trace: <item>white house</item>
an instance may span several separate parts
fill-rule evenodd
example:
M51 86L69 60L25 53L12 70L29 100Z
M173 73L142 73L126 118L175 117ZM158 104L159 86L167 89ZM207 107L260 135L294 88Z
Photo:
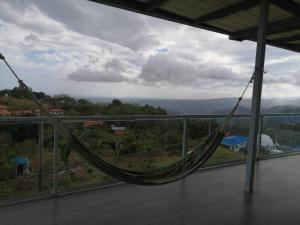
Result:
M262 134L261 137L261 146L265 148L266 150L270 150L274 148L274 143L270 136L266 135L267 134Z

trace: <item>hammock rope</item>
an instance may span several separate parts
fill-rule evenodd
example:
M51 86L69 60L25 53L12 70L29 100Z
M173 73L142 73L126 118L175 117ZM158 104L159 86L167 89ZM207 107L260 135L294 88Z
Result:
M130 183L141 185L160 185L170 183L184 178L192 173L204 164L214 153L220 144L225 134L225 130L243 98L248 88L252 82L256 73L254 72L238 100L221 125L220 125L200 143L194 147L192 151L180 160L170 165L157 169L144 171L130 170L112 164L99 157L86 147L83 143L79 141L77 137L59 121L59 118L50 114L43 105L36 97L32 91L20 78L15 72L6 60L4 56L0 52L0 59L4 62L18 82L20 86L25 92L37 105L43 114L46 115L49 121L53 126L58 128L57 130L60 135L67 140L70 145L75 149L78 154L99 170L112 177Z

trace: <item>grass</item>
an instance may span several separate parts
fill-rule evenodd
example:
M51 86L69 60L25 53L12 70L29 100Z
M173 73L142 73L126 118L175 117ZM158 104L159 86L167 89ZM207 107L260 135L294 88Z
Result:
M76 187L94 184L104 183L112 180L112 178L104 174L93 168L83 161L76 153L72 152L70 156L70 166L75 165L75 170L70 169L67 173L59 174L59 191L64 191ZM106 158L107 161L108 159L115 164L126 168L144 170L163 167L171 164L179 160L182 156L178 155L164 153L160 155L150 156L145 155L143 156L129 157L123 160L113 160L113 158ZM37 177L33 178L24 179L21 181L12 182L4 186L0 186L0 198L9 197L15 197L33 194L38 192ZM204 166L209 166L228 162L244 160L246 156L238 152L234 152L223 147L219 147L215 153ZM50 191L52 187L52 175L48 175L43 178L43 191ZM48 152L44 157L44 162L48 161L52 161L52 153ZM60 161L60 169L64 169L65 165ZM51 162L47 167L50 166Z
M221 146L222 147L219 147L212 157L207 161L205 165L208 166L214 165L222 163L238 161L245 160L246 156L244 154L237 152L232 151L226 148Z
M27 99L21 99L9 97L1 97L0 100L0 104L5 104L8 108L10 110L32 110L37 109L37 107L35 103L31 100Z

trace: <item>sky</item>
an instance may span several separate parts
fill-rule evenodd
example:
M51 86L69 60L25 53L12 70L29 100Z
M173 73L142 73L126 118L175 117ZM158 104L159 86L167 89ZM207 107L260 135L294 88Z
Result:
M24 81L28 85L36 91L42 91L51 95L66 94L76 97L104 97L139 98L196 99L238 97L252 74L254 65L256 43L247 41L239 42L228 40L227 36L159 19L122 10L83 0L0 0L0 51ZM300 54L268 46L266 56L266 71L263 90L263 98L300 97ZM11 88L18 85L2 62L0 68L1 79L0 89ZM247 93L247 97L251 97L251 88Z

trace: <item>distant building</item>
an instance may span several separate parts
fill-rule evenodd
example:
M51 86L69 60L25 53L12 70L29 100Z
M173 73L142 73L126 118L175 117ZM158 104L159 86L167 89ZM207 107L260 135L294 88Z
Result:
M231 150L236 152L240 151L247 146L248 138L248 137L240 135L229 135L231 136L224 137L221 143L223 145L227 147Z
M283 152L282 147L285 147L278 144L279 143L274 143L270 136L266 135L267 134L262 134L261 137L261 147L263 147L263 149L267 150L271 153L269 154L276 154L281 153Z
M39 109L35 109L34 112L36 116L41 116L41 110Z
M274 143L270 136L266 135L267 134L262 134L261 137L261 146L265 148L267 150L272 150L274 147Z
M84 121L83 124L83 128L88 128L100 126L104 125L104 122L102 121Z
M57 116L64 115L64 110L60 109L49 109L48 112L53 116Z
M7 116L11 116L11 112L8 111L8 107L4 105L0 105L0 116L7 117Z
M126 127L118 127L114 125L113 126L112 124L111 129L113 133L114 134L118 136L124 135L126 130Z
M18 156L14 158L15 163L16 167L15 172L16 176L19 176L28 174L32 174L32 171L30 166L30 162L28 158L26 157L24 157Z
M37 110L31 111L33 110L19 110L9 111L7 106L3 105L0 105L0 116L10 116L19 117L34 116L39 115L38 111Z
M16 111L12 111L11 114L13 116L18 117L22 117L33 116L36 114L31 110L14 110Z
M233 151L240 151L247 146L248 141L248 137L240 135L229 135L231 136L224 137L221 143L223 145L227 147ZM273 141L268 135L264 134L262 134L261 137L261 147L262 147L267 150L271 151L275 151L276 149L276 147Z

